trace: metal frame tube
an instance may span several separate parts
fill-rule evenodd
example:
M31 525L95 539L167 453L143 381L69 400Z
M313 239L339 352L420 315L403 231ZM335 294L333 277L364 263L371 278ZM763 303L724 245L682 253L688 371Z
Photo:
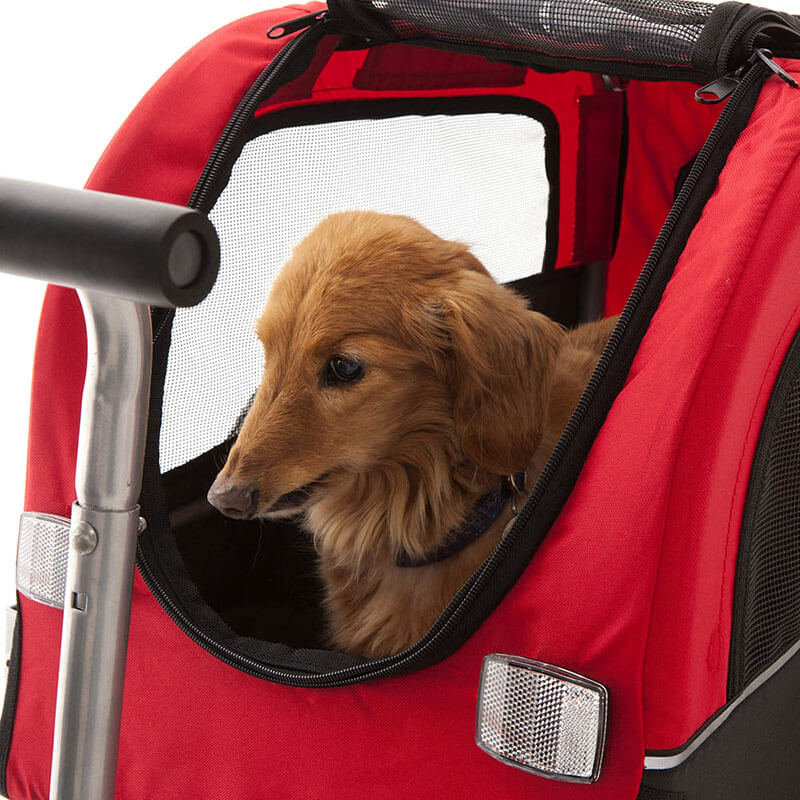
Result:
M113 800L139 515L138 500L141 486L150 385L152 353L152 332L148 306L98 292L79 292L87 327L87 370L83 395L76 475L77 501L73 507L59 671L56 719L50 793L51 800Z

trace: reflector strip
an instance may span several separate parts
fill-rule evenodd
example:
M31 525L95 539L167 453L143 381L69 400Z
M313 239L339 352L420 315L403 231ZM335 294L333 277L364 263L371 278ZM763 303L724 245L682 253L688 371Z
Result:
M476 742L480 748L504 763L544 777L575 782L595 782L600 774L605 739L608 693L603 685L579 675L552 665L520 657L492 653L484 658L479 692L476 731Z

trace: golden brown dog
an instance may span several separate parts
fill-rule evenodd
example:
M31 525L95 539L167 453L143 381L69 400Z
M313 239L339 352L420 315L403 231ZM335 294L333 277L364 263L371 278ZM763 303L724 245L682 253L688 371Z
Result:
M614 323L612 318L567 332L545 316L529 310L521 297L496 283L465 245L443 240L410 218L348 211L328 217L300 243L274 283L257 331L266 352L262 383L226 463L209 492L209 501L230 517L272 519L299 515L319 551L332 646L372 657L400 652L422 637L468 577L496 546L513 513L509 501L487 529L450 554L447 545L505 477L526 469L528 489L535 481L589 378ZM419 566L401 566L444 553L448 556Z

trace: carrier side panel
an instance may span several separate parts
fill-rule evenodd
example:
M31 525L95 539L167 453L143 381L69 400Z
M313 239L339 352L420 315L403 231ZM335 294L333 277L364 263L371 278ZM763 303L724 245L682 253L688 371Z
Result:
M640 352L641 358L654 358L677 347L682 336L705 342L703 359L675 365L690 380L691 391L681 412L680 440L674 466L660 490L668 506L648 643L644 685L645 743L649 752L680 748L727 700L728 656L730 648L734 580L743 507L753 458L766 406L779 370L800 322L800 277L796 260L800 239L796 210L800 147L800 93L778 79L769 78L749 126L741 136L683 256ZM650 415L654 427L665 424L658 414ZM797 61L786 65L796 75Z
M800 763L795 754L800 735L800 595L798 591L800 488L798 477L798 453L800 449L800 334L796 334L779 372L768 403L749 480L737 559L727 703L678 749L647 754L640 800L657 800L660 792L680 792L688 800L747 800L756 796L765 800L794 800L800 781Z
M476 633L452 656L424 670L400 677L322 691L293 688L256 679L217 660L181 633L138 578L136 583L121 746L119 797L136 798L157 792L167 797L224 797L248 800L264 797L328 797L343 785L352 798L395 798L398 792L419 797L488 796L541 800L577 800L588 795L613 800L635 797L640 781L643 755L641 686L647 628L666 504L660 490L670 474L680 439L680 417L693 387L683 366L703 361L709 342L686 336L672 348L656 346L636 359L632 376L609 415L567 505L524 574ZM611 696L607 753L600 781L593 787L557 783L509 768L477 750L473 740L477 683L483 656L491 652L518 653L567 667L605 684ZM654 412L665 424L659 428L640 424Z

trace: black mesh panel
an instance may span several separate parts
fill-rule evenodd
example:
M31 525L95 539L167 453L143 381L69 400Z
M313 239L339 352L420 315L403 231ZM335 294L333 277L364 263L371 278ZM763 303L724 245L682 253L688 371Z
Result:
M800 336L788 355L769 403L751 476L740 542L740 552L736 581L731 667L730 694L736 694L764 669L800 638Z
M386 16L395 34L405 39L432 38L444 41L462 41L466 39L488 46L528 50L551 56L596 61L614 61L691 68L694 47L714 7L705 3L674 0L617 0L611 3L592 0L456 0L357 0L363 8Z

